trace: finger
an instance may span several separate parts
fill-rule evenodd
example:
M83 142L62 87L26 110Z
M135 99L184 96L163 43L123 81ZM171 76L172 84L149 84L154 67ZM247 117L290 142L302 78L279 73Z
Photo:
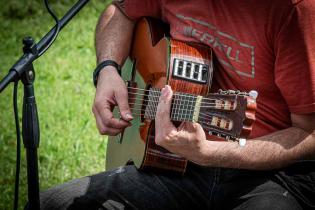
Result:
M206 135L205 132L201 125L198 123L193 123L193 125L197 135L203 136L205 139Z
M188 122L184 122L179 126L180 132L181 130L180 135L182 134L188 136L193 139L197 138L195 137L200 137L202 139L206 139L206 136L204 131L202 127L199 123Z
M122 130L108 127L104 129L103 132L105 132L100 134L111 136L115 136L122 132Z
M194 123L190 122L182 122L178 128L178 130L184 130L188 132L195 132L196 130L196 125L195 127Z
M131 123L122 119L120 119L114 118L113 114L110 110L106 109L107 110L102 110L104 111L100 114L103 124L107 127L109 127L119 129L123 129L131 125Z
M173 93L170 86L166 85L162 90L157 109L156 118L155 120L157 124L164 125L163 127L167 127L171 128L174 127L170 119L171 105Z
M116 101L118 105L120 112L122 120L129 121L133 119L130 109L128 101L128 93L126 88L124 87L119 90L116 91L115 95Z
M105 135L116 135L122 131L122 129L118 129L109 127L107 127L104 125L100 116L98 112L97 114L97 110L94 114L95 115L96 123L98 129L100 134Z
M130 123L124 120L114 118L113 114L111 110L111 107L107 101L105 103L99 102L95 102L94 106L96 111L95 115L97 115L99 116L104 127L108 127L118 129L122 129L127 127L131 125Z

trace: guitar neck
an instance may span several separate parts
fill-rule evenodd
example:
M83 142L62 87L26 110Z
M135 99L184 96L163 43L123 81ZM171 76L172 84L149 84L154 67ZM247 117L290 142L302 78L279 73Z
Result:
M172 101L171 111L170 115L170 119L173 121L182 121L197 122L198 120L200 108L202 97L184 93L174 93ZM157 89L150 89L150 91L147 98L148 103L145 110L145 118L151 119L151 120L155 119L160 95L161 95L161 91Z
M213 132L220 133L227 136L232 133L233 125L233 121L230 114L236 112L236 101L237 96L230 96L214 95L211 97L203 97L185 93L180 93L178 92L173 94L170 117L171 121L190 122L196 122L200 124L204 129ZM144 118L154 120L156 116L157 108L159 102L159 98L161 94L160 90L152 88L150 89L148 94L144 100L147 102L144 112ZM235 132L234 134L231 136L235 136Z
M241 137L248 136L251 130L249 125L251 125L255 119L253 111L246 112L246 110L255 110L256 108L256 104L255 100L249 97L247 93L226 91L222 91L218 93L208 94L206 97L179 92L175 92L173 95L170 114L170 118L172 121L187 122L198 122L203 128L203 129L209 133L215 133L230 138L237 138L242 135ZM141 114L145 119L154 120L156 116L159 99L162 92L158 89L152 88L148 90L145 90L146 94L140 94L133 92L130 93L132 97L130 99L128 103L136 105L142 104L142 109L135 108L135 110L141 111ZM139 95L143 97L137 99L133 96ZM133 90L137 90L137 88L130 88Z

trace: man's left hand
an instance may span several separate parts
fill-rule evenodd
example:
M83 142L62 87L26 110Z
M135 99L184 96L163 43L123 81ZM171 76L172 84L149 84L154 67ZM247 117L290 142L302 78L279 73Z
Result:
M171 106L173 93L170 86L166 85L161 91L161 95L157 109L157 112L155 122L155 140L156 144L161 146L174 153L186 158L191 161L201 165L205 165L206 161L206 156L205 152L206 144L207 140L206 139L205 133L200 124L188 122L183 122L177 129L173 124L170 119Z

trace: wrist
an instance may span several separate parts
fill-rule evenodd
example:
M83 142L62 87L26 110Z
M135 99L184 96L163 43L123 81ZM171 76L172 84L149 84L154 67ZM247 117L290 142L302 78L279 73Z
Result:
M117 80L122 80L120 76L115 68L110 66L106 66L108 67L103 67L105 68L101 71L100 72L98 76L96 88L100 86L102 86L103 83L107 84L112 82L117 83Z
M120 76L115 67L111 66L107 66L103 68L102 68L100 72L99 71L98 80L99 80L103 77L105 77L111 75L115 75Z
M112 71L112 69L115 69L116 73L118 73L120 76L121 66L119 65L114 61L112 60L105 60L98 64L98 65L94 71L93 74L93 82L95 87L97 87L98 78L100 73L105 71L107 70ZM113 68L108 68L111 67Z
M212 148L209 148L209 145L207 140L206 140L202 143L203 144L199 146L199 164L205 166L209 166L210 162L209 164L209 159L211 158L209 152L212 152L208 150Z

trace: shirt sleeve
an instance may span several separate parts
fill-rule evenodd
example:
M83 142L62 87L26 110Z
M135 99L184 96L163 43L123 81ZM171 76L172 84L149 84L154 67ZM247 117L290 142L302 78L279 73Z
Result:
M142 17L150 17L161 18L161 4L160 0L113 0L113 4L117 7L130 19L135 21Z
M305 114L315 112L315 1L311 0L302 0L295 4L290 11L284 24L282 25L280 30L276 39L275 48L276 59L275 62L275 81L289 107L291 113L298 114Z

